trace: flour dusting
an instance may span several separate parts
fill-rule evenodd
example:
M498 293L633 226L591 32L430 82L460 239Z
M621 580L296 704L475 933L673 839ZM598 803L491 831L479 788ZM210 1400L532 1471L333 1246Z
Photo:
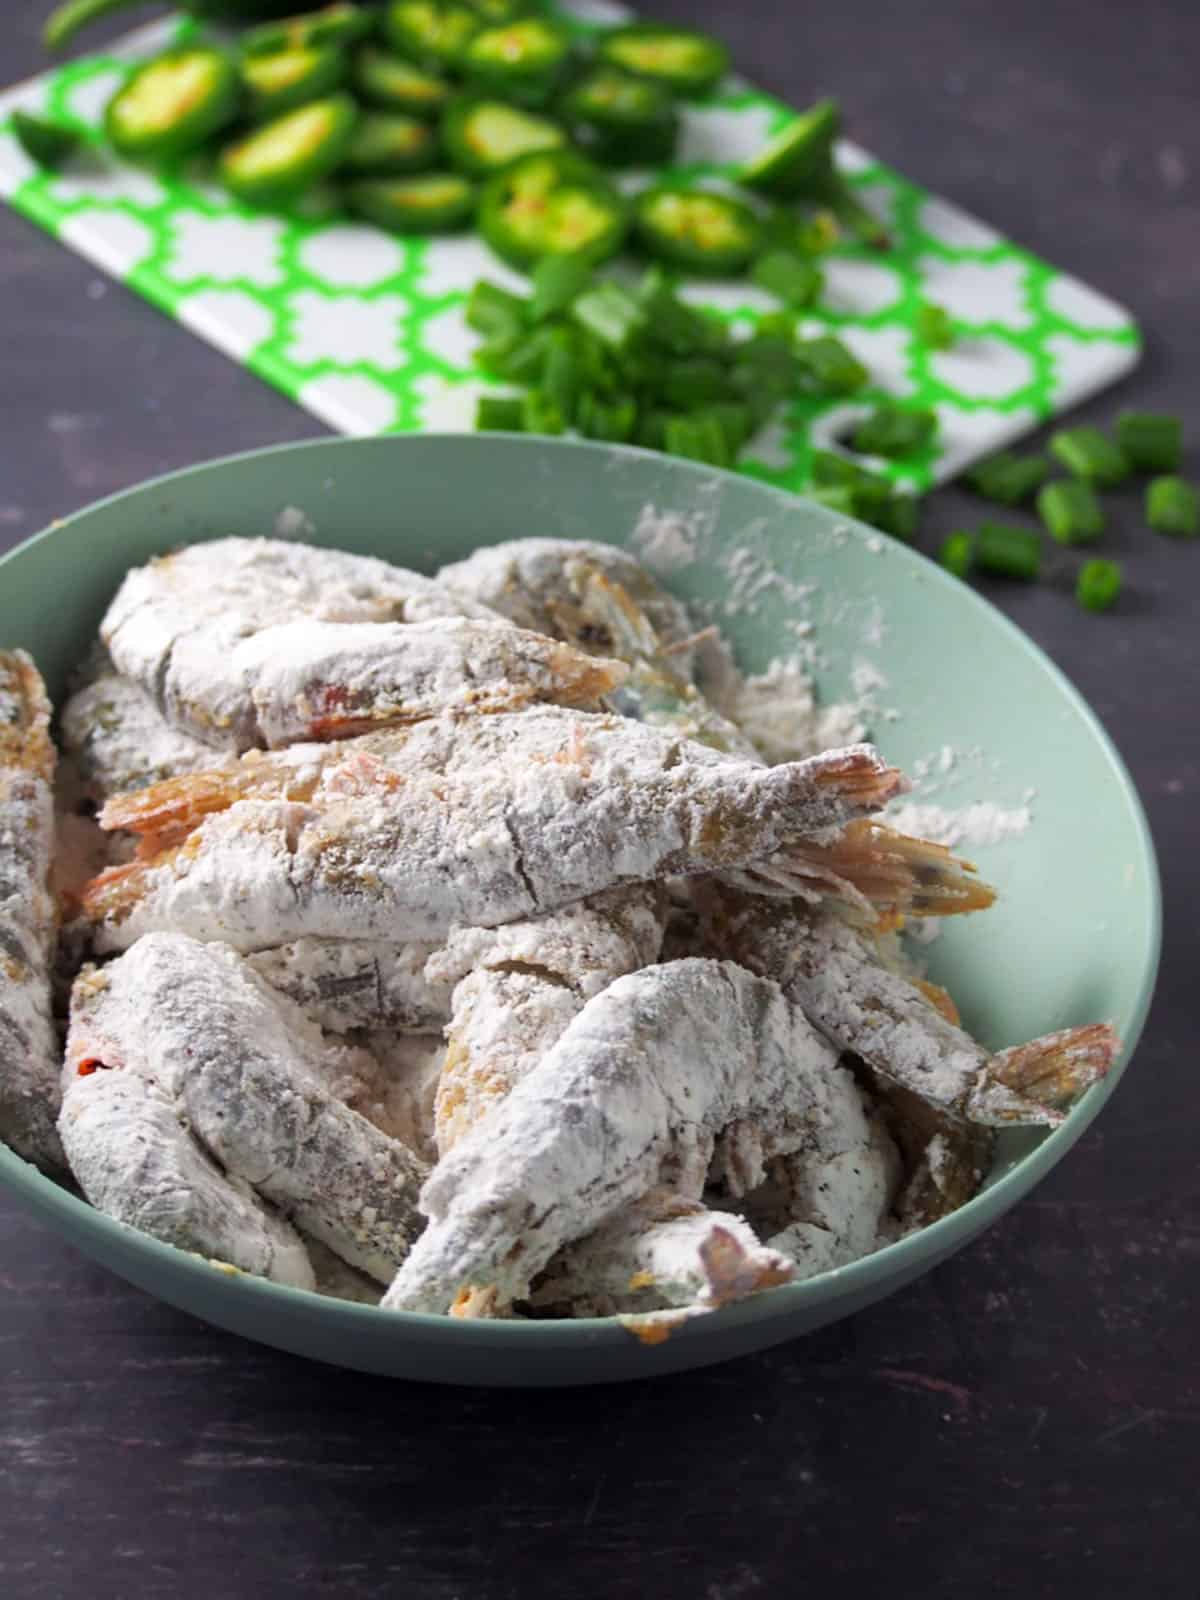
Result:
M804 759L821 751L853 744L865 738L868 731L864 706L856 701L820 706L814 685L799 655L774 659L763 673L746 678L736 688L728 712L770 764Z
M925 803L905 803L891 806L886 814L889 825L905 833L949 846L994 844L1023 834L1033 821L1029 803L1008 809L989 801L981 801L953 809Z

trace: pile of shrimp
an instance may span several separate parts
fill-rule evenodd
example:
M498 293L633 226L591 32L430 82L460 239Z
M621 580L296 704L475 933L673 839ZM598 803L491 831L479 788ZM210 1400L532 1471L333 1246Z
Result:
M1090 1023L992 1054L963 1031L952 998L909 966L897 935L906 918L975 914L995 898L968 863L881 820L907 781L866 743L769 766L708 684L735 676L727 650L629 555L603 545L540 538L487 548L427 579L385 562L281 541L227 538L185 548L126 575L56 722L34 663L19 650L0 655L0 1139L115 1219L201 1257L294 1287L404 1310L474 1318L616 1316L651 1343L690 1317L851 1262L961 1207L985 1181L997 1128L1053 1124L1111 1065L1119 1045L1108 1026Z

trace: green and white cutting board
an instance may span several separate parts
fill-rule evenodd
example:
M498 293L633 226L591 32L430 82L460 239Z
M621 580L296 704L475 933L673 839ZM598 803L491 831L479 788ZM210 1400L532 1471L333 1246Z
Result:
M132 33L105 53L70 63L0 95L0 192L21 212L332 426L351 434L469 429L478 393L496 387L471 374L475 337L462 318L465 293L481 275L520 289L525 281L497 261L477 236L409 241L327 216L261 216L238 205L202 174L165 178L122 163L104 149L97 131L103 110L128 63L194 31L193 25L170 20ZM810 332L835 331L871 370L874 395L889 393L938 409L939 442L921 458L883 469L919 491L941 481L1124 374L1139 358L1138 331L1126 310L891 170L857 147L843 142L837 159L865 202L888 220L895 247L883 258L860 247L839 248L828 257L822 305L810 318ZM737 81L702 106L688 107L675 172L718 187L792 115L784 105ZM793 490L806 486L808 449L839 434L856 407L800 400L747 447L743 466L754 475ZM16 106L48 113L91 135L86 151L57 175L30 165L5 123ZM776 302L748 282L689 285L684 296L746 326ZM929 352L913 334L917 307L927 299L950 310L960 334L950 351ZM573 0L569 14L582 30L605 25L628 15L605 0Z

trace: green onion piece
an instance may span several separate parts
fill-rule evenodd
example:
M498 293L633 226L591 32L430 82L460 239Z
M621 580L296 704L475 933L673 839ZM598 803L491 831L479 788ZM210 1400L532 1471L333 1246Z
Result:
M795 356L805 374L819 392L835 394L851 393L862 387L868 380L869 374L867 368L855 358L847 347L838 339L829 335L799 342L795 348Z
M530 314L533 322L541 322L567 309L592 281L593 271L587 260L568 253L546 256L537 263L532 274L532 293L530 303Z
M874 526L902 542L911 543L916 536L919 514L919 502L914 495L896 492L889 495L864 514L864 520L870 521Z
M755 429L750 408L744 404L733 401L722 401L705 407L703 414L712 418L719 424L725 436L731 456L734 460Z
M1043 486L1037 497L1038 512L1049 533L1058 543L1067 545L1090 542L1104 531L1105 515L1095 492L1089 483L1081 479L1054 481Z
M665 428L665 449L667 453L721 467L732 464L721 427L711 417L702 416L670 417Z
M1104 559L1093 559L1084 563L1079 572L1076 589L1076 597L1080 606L1089 611L1097 612L1109 609L1118 598L1122 585L1122 572L1119 563Z
M550 331L546 344L546 352L541 375L539 391L545 400L567 424L575 419L581 395L585 389L587 376L580 352L580 340L574 329L556 328Z
M855 510L864 520L872 521L874 512L892 497L893 491L890 482L846 457L829 451L818 450L812 453L811 470L814 483L821 487L846 487L855 495Z
M690 411L730 398L730 382L725 366L711 358L702 356L681 359L668 364L659 376L655 387L660 398L671 410Z
M985 523L980 526L976 538L975 561L980 570L996 575L1024 581L1035 581L1039 575L1041 555L1041 542L1037 533L1022 527L992 523Z
M958 531L949 535L943 542L939 550L938 557L940 564L957 577L965 580L971 571L974 561L974 540L972 535L965 531Z
M666 446L666 427L671 415L664 411L652 408L642 412L639 417L635 435L635 442L645 448L664 452Z
M975 464L966 474L966 480L975 491L985 498L1006 505L1017 505L1033 495L1043 485L1051 470L1050 464L1044 457L1036 455L1020 456L1004 450Z
M550 397L542 390L530 390L523 396L522 407L521 427L524 432L547 435L560 435L565 431L566 423L563 414Z
M484 395L478 398L476 413L476 428L480 431L523 431L524 410L522 398Z
M1182 423L1178 417L1143 413L1125 412L1119 416L1116 428L1117 444L1134 469L1168 474L1179 466L1182 449Z
M787 342L789 346L794 344L798 335L798 318L795 312L787 310L777 310L762 314L757 321L757 332Z
M945 350L952 347L956 337L952 319L944 307L926 302L917 307L916 330L919 342L930 350Z
M757 259L750 271L753 281L792 307L801 308L809 306L817 296L823 284L823 275L811 260L793 251L781 248L771 250Z
M1179 476L1168 475L1155 478L1148 484L1146 494L1146 515L1151 529L1169 536L1188 538L1196 537L1200 530L1200 494L1191 483Z
M646 315L648 336L659 346L678 357L705 353L716 354L725 351L730 341L724 325L717 317L692 307L677 298L673 280L664 268L655 264L644 274L635 294Z
M808 492L811 499L840 515L854 516L858 514L855 494L851 487L844 485L822 485L813 487Z
M1052 454L1076 476L1106 487L1114 486L1124 481L1130 470L1129 463L1120 448L1096 427L1081 426L1071 429L1057 431L1050 439L1049 448Z
M577 322L594 335L605 345L617 351L626 350L644 331L647 321L645 313L635 298L613 281L605 281L581 295L574 302L572 313Z
M73 129L17 108L12 114L13 133L25 154L39 167L55 169L72 154L80 144L80 136Z
M618 443L627 442L632 438L637 419L636 402L629 396L611 401L603 401L591 394L585 394L580 401L576 422L580 432L587 438Z
M468 326L484 335L489 340L517 334L524 325L529 302L486 279L480 279L474 286L467 300L464 316Z
M926 447L936 434L938 424L936 413L931 410L906 410L897 405L881 404L857 426L851 437L852 448L864 454L893 458L909 456Z

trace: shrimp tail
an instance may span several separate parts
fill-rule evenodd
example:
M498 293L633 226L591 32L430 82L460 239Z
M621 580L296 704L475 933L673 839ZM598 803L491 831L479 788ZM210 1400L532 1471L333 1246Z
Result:
M967 1111L973 1120L994 1125L1018 1121L1057 1125L1082 1094L1105 1076L1120 1053L1122 1043L1108 1024L1091 1024L1055 1032L1026 1044L1008 1049L992 1057L983 1078L971 1096Z
M988 908L996 898L996 890L975 877L976 868L941 845L907 836L871 819L850 822L830 845L802 841L789 853L788 862L798 878L809 877L816 888L856 909L867 905L886 915L943 916L970 913Z

